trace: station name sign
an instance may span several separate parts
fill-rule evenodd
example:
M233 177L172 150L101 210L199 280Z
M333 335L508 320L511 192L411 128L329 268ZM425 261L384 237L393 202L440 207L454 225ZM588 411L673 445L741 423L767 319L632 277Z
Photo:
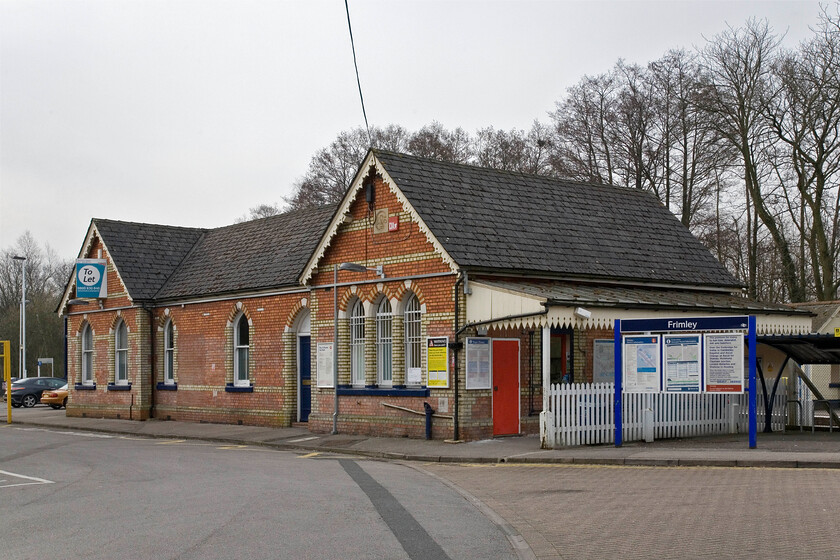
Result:
M727 316L725 317L714 317L654 319L630 319L622 320L620 326L621 332L657 332L690 331L748 330L748 316Z

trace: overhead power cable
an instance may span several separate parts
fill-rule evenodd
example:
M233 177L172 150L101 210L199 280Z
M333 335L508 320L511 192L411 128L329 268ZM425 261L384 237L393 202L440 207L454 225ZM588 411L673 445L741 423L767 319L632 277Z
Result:
M360 80L353 36L348 4L348 0L345 0L345 5L349 32L351 41L351 45L358 88L365 125L371 147L373 144L370 129L368 124Z

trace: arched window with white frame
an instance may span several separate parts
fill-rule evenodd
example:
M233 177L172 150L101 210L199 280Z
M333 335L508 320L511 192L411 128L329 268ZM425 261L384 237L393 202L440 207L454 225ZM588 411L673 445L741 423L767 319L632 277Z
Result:
M89 324L86 323L82 331L81 342L81 363L82 385L94 385L93 366L93 331Z
M422 383L421 362L422 343L421 326L421 307L418 299L416 295L412 294L406 303L403 316L404 322L406 385L418 385Z
M175 383L174 374L174 326L171 319L166 322L164 329L164 384L171 385Z
M241 387L245 387L250 386L249 367L249 343L250 339L249 324L247 317L243 314L239 315L234 324L234 386Z
M128 330L125 322L121 318L116 325L114 337L115 363L115 374L114 383L117 385L128 385Z
M355 386L364 386L365 382L365 315L364 306L361 300L356 300L351 309L350 320L350 337L351 359L351 383Z
M393 382L392 359L392 309L389 300L384 296L377 307L376 319L377 383L386 386L391 386Z

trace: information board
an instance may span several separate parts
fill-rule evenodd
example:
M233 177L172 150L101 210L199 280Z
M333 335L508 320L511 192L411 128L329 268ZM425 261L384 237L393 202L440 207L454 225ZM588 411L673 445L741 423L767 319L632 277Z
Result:
M664 392L701 392L701 335L696 335L664 336Z
M333 342L319 342L317 345L316 362L317 376L317 387L333 387L334 375L333 367L334 361L333 346Z
M705 390L709 392L740 393L744 392L744 336L740 333L712 333L704 335L705 359Z
M466 338L466 389L491 389L491 376L490 372L491 358L491 346L489 338Z
M615 349L614 340L610 339L596 339L593 343L593 383L613 383L615 380Z
M449 388L449 382L448 337L428 337L427 342L427 386L438 388Z
M661 391L660 374L660 346L661 340L659 335L627 335L622 337L623 345L623 392L654 393Z

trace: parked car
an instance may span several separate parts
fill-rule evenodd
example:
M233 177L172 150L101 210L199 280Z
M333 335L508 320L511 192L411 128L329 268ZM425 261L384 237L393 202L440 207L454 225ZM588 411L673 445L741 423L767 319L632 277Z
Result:
M58 410L64 406L66 406L68 394L68 386L66 383L60 388L53 390L48 390L43 392L40 399L40 403L47 404L54 409Z
M6 389L6 385L5 381L0 378L0 389L5 395ZM10 380L12 384L20 378L16 377L11 377Z
M42 393L45 391L57 389L67 384L66 379L51 377L35 377L31 378L20 379L12 384L11 389L11 405L16 408L22 406L28 408L35 406L40 400Z

